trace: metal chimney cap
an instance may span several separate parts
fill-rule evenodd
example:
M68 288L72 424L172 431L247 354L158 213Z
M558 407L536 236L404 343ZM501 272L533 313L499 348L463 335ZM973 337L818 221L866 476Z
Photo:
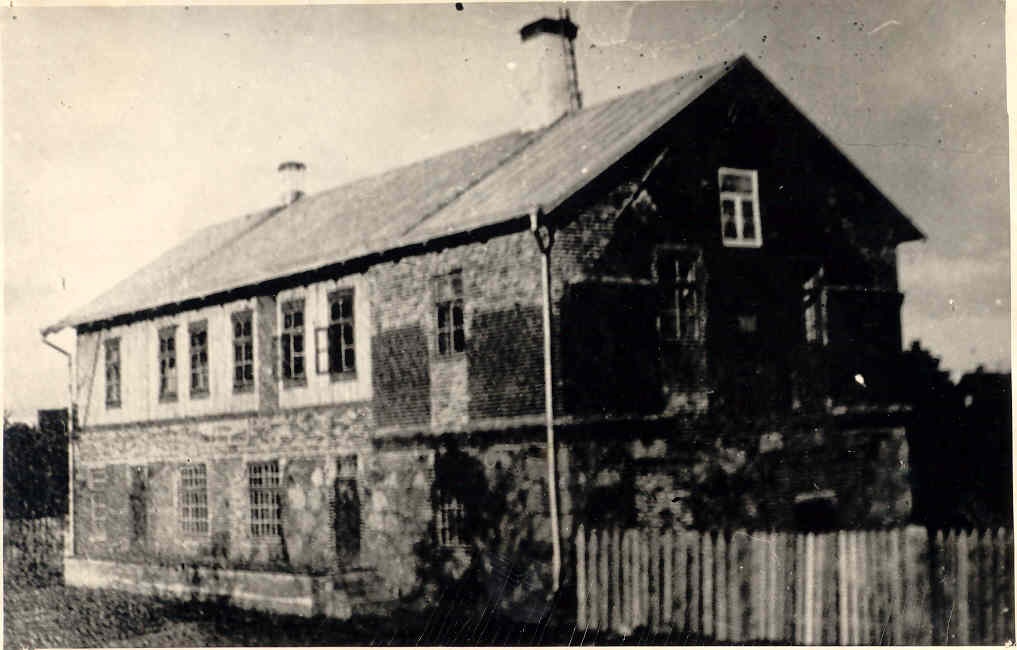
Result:
M278 167L278 171L290 170L290 169L298 171L306 170L306 166L304 163L297 161L286 161L281 163Z

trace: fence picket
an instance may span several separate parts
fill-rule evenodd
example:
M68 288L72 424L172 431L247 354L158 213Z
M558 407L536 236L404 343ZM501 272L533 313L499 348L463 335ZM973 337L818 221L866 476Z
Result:
M610 592L609 554L610 556L609 532L605 530L601 534L598 539L598 543L600 555L598 572L599 576L599 593L600 601L598 606L598 610L600 623L600 629L606 630L610 629L611 625L609 616Z
M656 631L660 629L660 609L659 586L660 579L659 562L659 546L658 533L654 528L648 532L648 578L647 582L648 602L648 625L651 630Z
M701 574L702 578L702 631L704 636L712 637L714 633L713 604L713 581L714 573L713 550L713 541L709 532L703 535L701 544L702 558Z
M689 605L689 628L692 633L698 635L702 633L702 590L701 583L702 579L701 562L701 543L702 539L699 533L689 532L689 543L690 570L689 581L690 590Z
M584 527L581 523L576 532L575 538L577 565L576 579L577 615L577 628L584 629L588 628L587 609L587 597L588 593L586 575L586 568L587 564L586 553L586 547L584 537Z
M591 529L588 537L587 548L586 581L589 592L586 596L587 616L587 624L586 629L600 629L599 606L598 570L599 566L598 547L598 531ZM581 556L577 552L577 558Z
M685 633L690 629L687 618L688 614L689 593L688 586L688 576L687 535L686 531L680 531L675 535L674 562L674 580L672 584L673 595L672 599L675 607L673 617L673 624L680 633Z
M720 641L728 641L727 612L727 598L728 598L726 577L728 556L726 546L726 542L723 532L718 532L714 548L715 558L714 566L715 604L714 620L715 638Z
M667 629L672 625L673 603L673 544L672 531L668 530L663 533L661 544L661 551L662 561L660 595L661 605L661 625L663 629Z
M742 530L738 530L732 533L729 545L727 565L728 573L727 581L728 619L729 638L733 642L737 643L745 639L747 634L743 628L744 610L750 604L742 602L742 586L745 580L744 561L745 546L748 539L746 532Z
M612 530L611 541L611 603L611 629L617 631L621 630L624 613L622 603L622 574L623 557L621 551L621 537L620 530L616 528Z

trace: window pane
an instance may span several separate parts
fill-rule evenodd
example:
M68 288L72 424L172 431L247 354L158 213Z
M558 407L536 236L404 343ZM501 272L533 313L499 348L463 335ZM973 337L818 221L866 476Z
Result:
M437 310L437 315L438 325L439 329L443 329L447 327L448 317L449 303L443 303L438 305Z
M352 296L344 296L341 301L341 318L348 319L353 317L353 301Z
M292 317L293 327L297 328L298 327L302 327L303 323L303 311L294 311Z
M293 368L295 377L302 377L304 374L304 361L303 357L295 357L293 361Z
M244 368L244 379L249 382L253 380L253 365L245 365Z
M453 333L453 337L454 351L459 352L463 351L465 348L465 341L464 332L460 329L456 329Z
M459 304L455 304L452 308L452 316L453 326L457 328L462 328L463 324L463 308L461 303Z
M753 201L742 201L743 227L743 237L746 239L755 239L755 231Z
M724 174L721 179L721 191L728 191L751 194L753 189L752 186L752 179L750 175L734 174Z
M297 334L292 336L293 353L297 354L302 353L304 349L304 344L303 335Z
M354 341L353 332L353 327L350 323L342 326L342 339L344 344L349 345L353 345Z
M287 329L291 328L293 324L292 314L288 313L284 313L284 328Z
M347 348L344 352L344 362L346 370L353 370L355 367L355 351L351 348Z
M443 332L438 334L438 348L439 354L443 355L449 353L449 336L447 332Z

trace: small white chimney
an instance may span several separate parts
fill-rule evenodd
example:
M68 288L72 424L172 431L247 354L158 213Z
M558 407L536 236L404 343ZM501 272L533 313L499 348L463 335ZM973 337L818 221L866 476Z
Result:
M520 31L521 41L528 42L536 57L537 72L532 113L525 127L532 129L544 127L566 114L580 109L582 104L578 84L575 54L573 44L579 29L571 20L567 10L559 10L559 17L555 19L545 17L524 26Z
M304 195L303 186L304 178L304 174L306 167L304 163L296 161L288 161L281 163L278 167L278 171L281 176L283 191L282 200L283 205L290 205Z

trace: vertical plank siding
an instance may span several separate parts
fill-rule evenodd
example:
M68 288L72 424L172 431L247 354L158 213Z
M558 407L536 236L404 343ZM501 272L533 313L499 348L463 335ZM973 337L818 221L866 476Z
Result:
M631 635L642 629L677 640L702 638L735 643L766 641L840 645L957 643L1002 644L1014 640L1013 530L928 530L915 526L885 530L814 533L625 529L588 530L580 525L575 538L576 621L579 628Z

